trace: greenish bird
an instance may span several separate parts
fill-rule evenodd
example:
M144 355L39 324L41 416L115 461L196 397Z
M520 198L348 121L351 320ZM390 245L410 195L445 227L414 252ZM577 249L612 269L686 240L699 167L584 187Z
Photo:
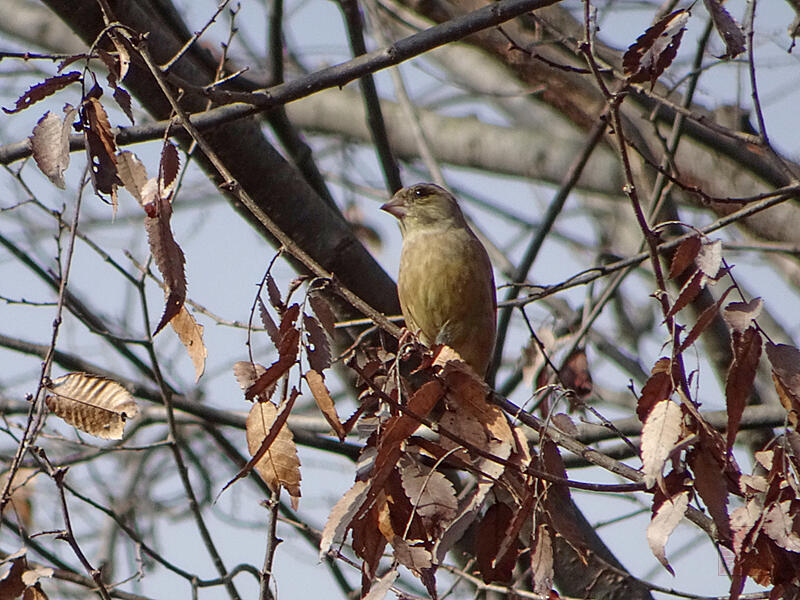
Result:
M420 183L399 190L381 209L395 216L399 221L403 241L398 278L398 295L406 325L425 345L444 344L453 348L480 377L485 377L493 354L496 332L496 294L492 266L485 248L468 225L453 195L439 186L431 183Z

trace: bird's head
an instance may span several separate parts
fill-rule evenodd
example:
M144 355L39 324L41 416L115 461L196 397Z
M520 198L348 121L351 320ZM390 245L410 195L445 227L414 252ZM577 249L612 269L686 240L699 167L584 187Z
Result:
M401 189L395 193L390 201L382 205L381 209L395 216L399 220L402 232L419 227L428 227L438 225L453 225L460 226L465 225L465 220L453 195L441 187L431 183L420 183Z

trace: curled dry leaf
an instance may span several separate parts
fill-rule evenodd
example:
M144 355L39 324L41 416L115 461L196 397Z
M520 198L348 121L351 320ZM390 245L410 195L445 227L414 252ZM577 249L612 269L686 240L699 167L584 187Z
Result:
M148 178L146 168L136 155L129 151L122 151L117 154L117 160L118 174L125 188L139 203L141 207L154 200L156 190L154 185L151 190L146 191L146 187L148 183Z
M669 14L647 29L626 52L623 58L623 68L631 83L640 83L651 81L651 89L658 78L671 63L675 57L689 17L689 11L682 9Z
M357 514L367 497L368 487L368 481L357 481L332 508L322 533L320 545L320 561L329 552L332 546L343 542L353 517Z
M32 499L35 482L34 480L39 471L31 468L20 468L15 473L10 490L10 496L8 505L16 515L26 529L30 529L32 522ZM0 475L0 489L4 489L7 482L9 472L8 471Z
M117 171L116 146L115 137L105 110L99 100L93 96L89 96L82 102L80 110L82 123L84 130L86 147L91 167L90 172L96 193L112 195L112 201L116 206L116 186L122 184Z
M664 464L681 437L682 427L682 412L679 405L669 400L663 400L656 403L648 415L642 429L641 444L641 459L643 464L642 469L645 485L650 489L661 477Z
M733 354L733 359L727 374L725 389L726 401L728 416L728 424L726 433L728 449L732 447L736 437L744 408L751 393L762 351L762 341L760 332L751 326L740 333L734 330L731 338Z
M304 334L302 338L308 362L313 369L321 373L331 365L331 357L329 343L325 331L317 320L309 315L303 314L303 324Z
M789 500L773 503L766 512L764 517L763 528L764 532L780 547L791 552L800 553L800 536L795 530L795 519L797 519L797 509L792 507L793 501Z
M261 458L255 464L255 469L270 488L274 492L281 488L286 489L290 496L293 510L297 510L300 496L300 483L301 479L300 464L292 433L283 421L273 441ZM276 422L277 408L270 402L256 402L251 409L246 422L246 435L249 453L255 457L262 449L262 444L267 443L271 429Z
M257 363L252 363L248 361L237 361L233 366L234 375L243 392L251 387L259 377L266 372L266 368ZM269 400L266 394L259 397L263 400ZM272 390L269 391L271 395Z
M722 264L722 240L715 240L702 245L695 260L697 267L706 277L703 283L704 286L708 279L716 280L718 276L720 268Z
M426 523L427 531L440 530L455 517L457 510L457 501L455 491L452 484L441 472L435 471L411 458L404 456L398 463L403 488L417 514L421 516Z
M325 385L323 377L320 373L312 369L305 373L305 377L310 389L321 412L336 434L340 441L344 440L346 436L346 432L343 427L336 410L335 405Z
M734 58L743 52L746 48L745 36L742 29L730 14L722 5L722 0L704 0L704 4L712 18L715 28L725 44L726 48L725 54L718 58Z
M687 238L679 245L672 257L668 278L674 279L683 273L689 266L693 264L702 245L700 237L695 235Z
M21 96L17 99L14 109L8 109L3 106L3 111L8 114L19 112L29 107L35 103L53 94L67 86L81 79L81 73L77 71L72 72L48 78L41 83L31 87Z
M665 546L669 537L683 517L688 507L689 493L686 491L682 491L665 500L656 510L647 530L647 540L653 554L666 569L674 576L674 572L665 555Z
M65 189L64 173L68 167L70 162L69 143L70 131L77 111L78 110L67 104L64 108L65 115L63 120L54 113L48 112L42 117L34 128L32 134L29 139L33 157L37 165L44 175L60 189Z
M396 568L391 568L383 575L371 584L369 591L363 598L363 600L383 600L393 585L399 574Z
M125 421L136 416L139 410L132 396L123 386L109 379L78 372L65 375L53 381L49 387L46 402L49 409L66 422L87 433L105 439L121 439Z
M208 355L208 351L203 341L203 326L197 323L192 314L188 311L184 305L175 317L171 319L170 323L173 329L186 349L195 369L195 381L197 382L203 374L205 366L205 361Z
M531 572L532 582L532 591L545 597L549 597L553 588L554 568L554 560L552 536L547 525L543 523L538 525L533 531L532 549L530 555Z
M763 307L763 300L760 298L755 298L748 302L730 302L724 309L722 314L725 321L728 326L732 331L740 333L744 332L757 319L761 312Z
M660 401L665 400L670 398L674 389L670 372L671 362L669 358L663 357L656 361L651 371L651 375L642 389L636 410L638 418L644 423L653 406Z
M789 414L789 418L793 425L797 426L800 413L800 350L793 346L781 344L766 343L766 353L772 367L773 380L781 402Z
M166 299L164 312L154 332L156 334L180 312L185 300L187 287L184 268L185 258L182 250L174 238L170 223L172 212L170 198L159 197L153 202L145 205L145 228L151 253L162 276L166 290Z

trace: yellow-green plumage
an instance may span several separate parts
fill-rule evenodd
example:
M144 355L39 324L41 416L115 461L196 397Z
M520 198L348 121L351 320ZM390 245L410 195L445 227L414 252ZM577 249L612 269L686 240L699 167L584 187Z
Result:
M445 344L451 347L482 377L487 371L494 347L496 324L496 299L492 267L485 249L467 224L453 196L435 184L418 184L400 190L382 208L399 218L403 241L398 280L398 293L407 328L418 335L425 345Z

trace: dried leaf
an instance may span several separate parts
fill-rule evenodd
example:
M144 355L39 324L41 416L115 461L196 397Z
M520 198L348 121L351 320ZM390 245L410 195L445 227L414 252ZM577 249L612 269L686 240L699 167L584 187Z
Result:
M271 316L266 306L260 296L257 297L259 314L262 324L273 343L277 347L280 343L280 336L278 328Z
M20 522L26 529L30 529L32 522L32 504L33 492L35 485L35 478L39 471L32 468L19 468L14 475L10 489L9 503L6 506L11 508L16 515ZM4 489L7 482L9 472L7 471L0 476L0 489Z
M398 464L403 489L415 510L426 522L428 531L444 529L444 525L455 517L457 510L457 503L456 494L452 484L441 472L433 470L404 455Z
M267 274L266 279L266 285L270 302L275 309L280 313L286 308L284 303L282 302L279 290L273 278L270 274Z
M795 520L797 517L797 509L792 510L793 501L789 500L773 503L766 512L764 517L763 530L777 545L791 552L800 553L800 536L795 531Z
M203 374L205 366L205 361L208 355L208 351L203 341L203 333L204 327L196 322L192 314L187 310L185 306L181 306L180 310L176 316L170 320L170 324L178 336L181 342L184 346L195 368L195 382L197 382Z
M318 372L312 369L306 372L305 378L314 397L318 407L329 424L330 424L340 441L344 440L347 434L343 427L335 407L334 402L329 393L325 385L323 376Z
M766 347L766 354L772 366L773 378L782 404L787 411L794 425L798 423L798 412L800 412L800 350L792 346L767 342Z
M286 424L276 421L277 409L271 402L256 402L251 409L246 422L246 435L249 453L255 458L259 454L263 454L255 464L255 469L273 492L281 488L286 489L290 496L293 510L297 510L300 496L300 484L301 478L300 463L292 434ZM273 427L277 427L277 433L273 432ZM270 444L270 437L274 438Z
M731 539L730 522L728 511L728 489L726 483L726 477L720 464L706 445L701 445L693 449L687 456L687 461L694 475L694 487L702 499L709 511L717 528L720 539L726 541Z
M534 529L530 557L532 584L532 591L544 597L550 597L553 586L554 570L553 540L548 527L546 524L540 524Z
M25 555L25 550L23 549L6 558L3 562L4 571L0 577L0 598L7 599L11 599L16 598L24 592L25 585L22 579L23 574L27 568L27 561Z
M330 366L331 362L331 357L328 339L325 332L317 320L309 315L303 314L303 326L305 333L303 337L304 347L306 351L306 356L312 369L322 372Z
M675 575L665 556L665 547L667 540L686 512L688 505L689 495L687 491L682 491L663 502L657 509L647 529L647 538L650 548L654 555L665 568L673 575Z
M392 568L378 579L371 585L368 593L364 596L362 600L383 600L393 585L399 574L396 568Z
M510 581L518 552L517 543L508 545L508 549L502 556L498 556L498 552L504 543L507 530L513 519L514 513L510 507L502 503L494 503L486 512L477 529L474 555L483 579L485 583Z
M556 413L551 420L552 424L560 430L570 436L575 437L579 434L579 430L570 417L564 413Z
M593 386L591 374L588 368L588 362L585 350L579 349L573 352L566 360L560 371L560 379L564 386L575 393L579 398L583 398L587 396L592 392Z
M716 280L722 263L722 240L716 240L703 244L695 260L698 269L709 279ZM707 281L703 281L704 286Z
M81 79L81 73L76 71L64 74L58 75L45 79L42 83L35 85L30 88L20 97L17 99L14 109L8 109L3 106L3 111L8 114L17 113L29 107L35 103L53 94L67 86Z
M689 15L688 10L682 9L669 14L647 29L626 52L623 58L623 68L631 83L639 83L651 81L651 89L659 77L675 58Z
M237 361L233 366L234 375L242 390L245 391L253 385L259 377L266 372L266 368L257 363L252 363L248 361ZM263 400L268 400L269 396L264 395L259 397Z
M704 287L705 275L699 270L693 274L691 278L686 281L679 292L678 296L664 319L671 318L696 298Z
M735 329L732 335L732 347L733 359L727 374L725 390L728 419L727 432L727 447L732 449L738 430L744 408L751 393L762 351L762 341L760 333L752 326L739 334Z
M744 332L761 313L763 306L763 301L759 298L755 298L748 302L730 302L724 309L722 314L725 321L732 331L740 333Z
M642 388L641 394L637 406L637 415L642 423L644 423L650 411L654 405L660 401L670 398L674 389L670 369L671 362L669 358L662 357L655 364L651 372L651 376Z
M678 247L672 257L668 279L674 279L683 273L689 266L693 264L701 247L702 243L699 236L692 236L685 239Z
M186 281L184 267L185 260L183 252L173 237L170 224L172 210L169 198L160 197L155 202L145 205L145 229L147 233L149 246L157 267L163 278L167 296L164 312L159 323L154 332L156 334L179 313L184 303L186 295Z
M336 321L334 313L328 302L322 294L312 292L308 298L310 304L315 315L329 336L333 338L335 334L335 323Z
M54 413L68 423L85 432L104 439L122 439L125 420L136 417L139 410L137 405L130 393L118 383L108 379L78 372L68 374L53 381L48 388L49 393L46 398L47 407Z
M81 121L84 128L85 141L91 167L90 171L95 189L98 193L111 195L114 200L116 196L116 185L123 185L117 173L116 146L115 138L105 110L97 98L89 96L81 103Z
M682 425L682 413L679 405L669 400L663 400L656 403L648 415L642 429L641 444L641 459L643 464L642 469L645 485L650 488L661 478L664 463L681 437Z
M295 363L297 356L297 344L301 333L295 329L289 329L282 337L279 349L279 357L254 383L251 387L247 389L245 395L246 399L250 400L270 389L280 378L288 372Z
M719 314L719 309L729 293L734 289L734 286L730 286L715 303L707 307L701 314L687 336L681 344L678 350L679 354L683 352L692 345Z
M745 36L742 29L731 15L722 5L721 0L704 0L704 4L712 18L715 28L725 44L726 48L725 54L718 58L734 58L746 50Z
M47 596L41 588L40 584L38 582L32 586L27 587L23 593L22 600L48 600Z
M143 206L152 200L145 191L145 187L148 183L148 178L146 168L136 155L129 151L122 151L117 154L117 166L118 174L123 185L128 192ZM153 192L157 191L153 185Z
M362 569L362 595L366 594L372 584L385 547L388 541L381 530L381 516L385 513L386 501L385 497L380 497L376 503L362 515L353 521L352 526L353 551L363 560Z
M354 485L346 492L333 507L329 515L321 537L319 557L321 561L330 550L332 545L342 543L350 526L350 522L360 509L367 497L368 487L368 481L356 481Z
M135 124L132 108L131 96L127 91L120 87L115 87L112 96L118 105L129 119L131 124Z
M180 165L180 158L176 146L168 141L163 144L159 165L159 192L162 198L172 194L176 183Z
M63 121L54 113L47 112L39 121L35 127L29 139L33 157L40 170L60 189L65 189L64 173L68 167L70 162L69 139L72 124L77 110L67 104L64 110L65 114Z

